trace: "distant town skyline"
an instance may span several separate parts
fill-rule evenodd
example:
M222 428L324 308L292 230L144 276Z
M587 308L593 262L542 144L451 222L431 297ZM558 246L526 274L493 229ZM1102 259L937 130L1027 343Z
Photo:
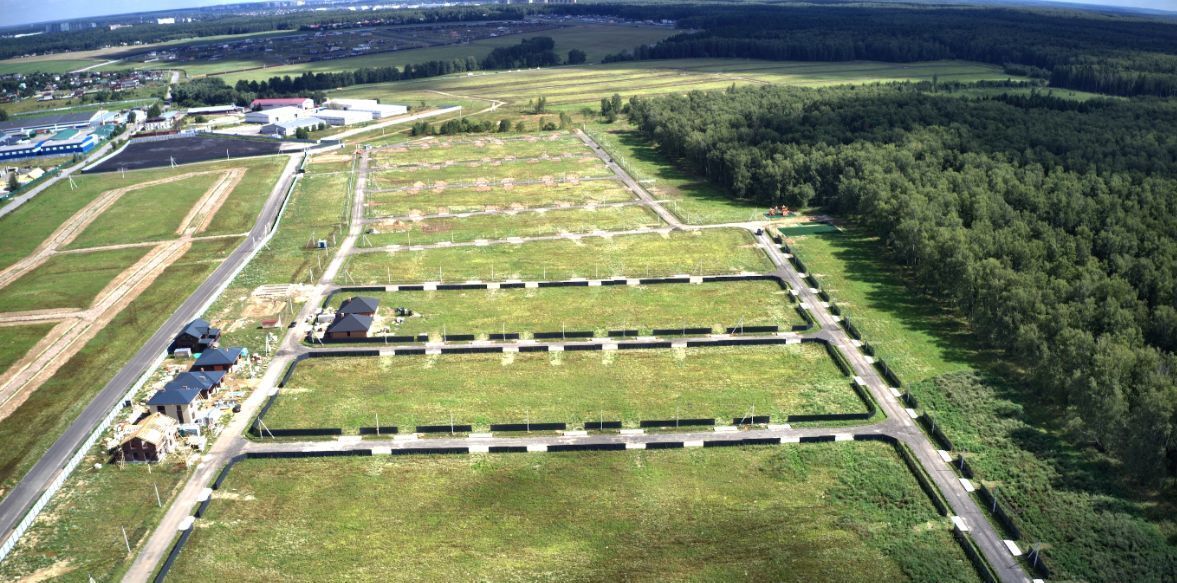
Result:
M67 20L91 18L132 13L212 6L238 3L259 2L264 0L105 0L97 3L92 0L0 0L0 4L6 17L3 24L8 26ZM1177 0L1039 0L1040 2L1128 8L1139 8L1177 12Z

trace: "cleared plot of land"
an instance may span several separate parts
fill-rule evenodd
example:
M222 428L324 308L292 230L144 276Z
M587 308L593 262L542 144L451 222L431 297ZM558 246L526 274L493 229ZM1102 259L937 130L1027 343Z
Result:
M7 489L36 461L64 429L144 341L144 330L152 330L188 296L196 282L202 281L240 241L236 238L195 242L185 255L166 269L155 281L109 324L63 365L60 371L30 395L19 407L0 422L0 442L6 445L0 449L0 490Z
M976 578L948 529L890 447L862 442L772 447L528 455L367 458L316 460L250 460L237 464L170 572L178 580L203 581L280 578L299 582L327 579L374 580L399 572L422 580L717 581L972 581Z
M92 222L67 248L75 249L119 244L166 240L177 238L177 229L195 203L211 188L224 178L222 172L193 176L165 184L129 191Z
M661 220L648 209L638 206L629 206L582 210L556 210L548 212L525 212L517 214L487 215L464 218L442 218L417 221L397 221L378 225L379 233L366 235L362 243L367 246L422 244L446 241L465 242L483 239L553 235L561 233L587 233L600 230L630 230L645 227L651 228L661 226Z
M371 213L376 216L402 216L448 213L455 213L499 209L516 209L568 205L581 205L635 200L633 194L615 179L561 182L504 186L499 184L470 188L418 188L388 192L377 192L366 194L365 198Z
M178 457L150 468L143 464L107 465L109 458L99 447L87 456L13 551L0 566L0 579L16 581L85 580L91 576L96 580L117 581L128 560L121 528L125 529L133 549L149 534L163 512L156 504L154 489L158 489L165 508L187 474L183 461ZM93 469L94 463L103 463L103 469Z
M777 325L787 328L805 323L796 312L787 292L771 281L739 281L717 283L595 287L364 293L380 300L379 316L384 323L391 325L395 307L408 307L417 314L398 326L391 326L391 334L484 334L500 332L548 332L564 330L592 330L602 335L610 330L637 329L647 334L651 329L684 327L711 327L716 330L739 325ZM332 298L334 308L350 295L341 293Z
M711 224L763 219L763 213L768 209L748 202L733 199L720 189L702 178L683 171L668 160L648 141L636 131L622 124L594 124L588 131L593 138L658 200L667 201L662 205L688 224Z
M496 136L477 138L470 137L458 139L440 138L398 147L376 150L371 158L387 165L418 164L434 164L452 161L473 161L487 159L554 157L572 153L589 153L582 141L565 132L556 132L542 137L538 136L500 138Z
M174 161L178 164L186 164L217 160L224 160L229 157L242 158L275 154L279 153L282 141L255 137L241 138L217 134L201 134L201 135L154 142L135 142L130 144L116 156L105 161L89 172L96 173L118 172L122 169L128 170L167 167Z
M288 75L295 76L307 71L314 72L337 71L373 66L400 66L438 60L463 59L471 55L481 60L496 47L515 45L523 38L545 35L554 39L556 52L565 56L570 49L584 50L592 62L619 50L657 41L679 32L672 28L596 25L581 25L567 28L556 28L540 32L476 40L465 44L408 50L253 70L231 73L221 76L231 85L240 79L263 80L275 76ZM221 63L210 67L198 65L183 67L189 72L212 73L238 67L261 66L257 61Z
M440 182L453 183L485 182L494 183L505 179L518 180L553 180L610 176L611 172L599 159L586 151L581 157L544 160L531 158L507 161L473 162L424 168L418 167L403 167L392 169L375 170L369 173L369 183L376 189L415 184L432 186Z
M592 352L489 354L310 359L302 362L264 421L271 428L340 427L349 430L374 425L377 413L382 425L412 426L450 423L468 423L484 430L492 423L563 422L574 425L597 420L618 420L635 427L641 419L714 418L726 424L734 418L756 413L782 420L789 414L861 412L866 408L820 344L757 347L725 347Z
M54 327L56 323L0 327L0 373L4 372L14 363L20 359L47 333Z
M64 222L103 192L114 189L191 172L216 171L257 163L263 163L263 159L251 160L235 160L187 166L180 168L165 168L128 172L123 176L118 173L108 174L86 174L74 176L76 190L71 188L67 181L58 182L22 206L0 219L0 231L5 234L4 244L0 246L0 270L27 256Z
M63 308L87 308L98 293L121 273L149 252L150 247L134 247L78 254L53 255L44 263L0 290L0 310L11 312Z
M706 231L661 233L533 242L520 244L496 244L483 247L441 248L418 251L375 252L352 255L345 264L343 278L349 277L357 283L403 283L429 281L447 281L523 279L564 279L578 277L635 277L683 274L726 274L744 272L764 273L772 270L772 265L748 232L735 229L715 229Z

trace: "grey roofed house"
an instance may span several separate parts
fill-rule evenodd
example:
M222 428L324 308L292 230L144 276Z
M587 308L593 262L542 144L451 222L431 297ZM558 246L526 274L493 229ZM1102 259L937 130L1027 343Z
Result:
M147 403L148 406L185 405L192 403L200 396L201 390L196 387L182 387L180 388L167 388L157 392L151 397Z
M213 371L191 371L180 373L172 380L165 384L164 390L183 388L196 388L207 396L213 392L215 388L219 386L225 375L225 371Z
M223 349L219 348L205 351L201 355L192 366L192 371L210 371L227 370L235 364L245 350L239 347L232 347Z
M371 328L373 321L372 317L354 314L348 314L335 320L327 329L327 335L337 334L361 332L365 333Z
M344 301L337 312L337 314L345 315L352 314L370 316L376 313L380 301L376 298L364 296L355 296Z
M178 349L188 349L195 353L201 353L214 346L220 336L221 332L218 328L211 327L207 321L202 319L196 319L186 325L176 337L169 349L169 353L173 353Z

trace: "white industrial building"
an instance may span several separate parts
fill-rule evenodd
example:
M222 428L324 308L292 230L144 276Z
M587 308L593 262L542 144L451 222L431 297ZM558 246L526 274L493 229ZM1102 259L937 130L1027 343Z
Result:
M249 123L272 124L288 121L308 116L312 114L299 107L289 107L289 106L250 112L245 115L245 122Z
M323 109L312 114L316 117L332 125L339 126L345 126L372 120L372 113L364 111L333 109Z
M378 103L377 100L357 99L333 99L328 101L325 105L342 110L367 112L371 114L371 119L380 119L397 115L402 115L408 112L407 106L401 105L387 105Z
M324 120L317 117L304 117L272 124L263 125L260 129L259 135L278 135L286 137L294 135L298 129L305 128L311 131L315 130L321 125L326 123Z

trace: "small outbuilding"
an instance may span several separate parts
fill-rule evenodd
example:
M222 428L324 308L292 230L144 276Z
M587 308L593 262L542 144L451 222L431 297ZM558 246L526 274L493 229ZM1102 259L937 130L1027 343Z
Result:
M133 462L159 462L175 449L178 424L173 418L159 413L152 413L135 425L135 429L125 436L120 443L116 452L115 459L120 461Z
M204 372L211 371L228 371L236 365L244 352L244 349L239 347L231 347L223 349L219 348L205 351L201 355L192 366L191 371L195 372L200 371Z
M334 320L328 327L324 336L329 339L366 338L373 322L372 317L368 316L352 314L348 314Z

